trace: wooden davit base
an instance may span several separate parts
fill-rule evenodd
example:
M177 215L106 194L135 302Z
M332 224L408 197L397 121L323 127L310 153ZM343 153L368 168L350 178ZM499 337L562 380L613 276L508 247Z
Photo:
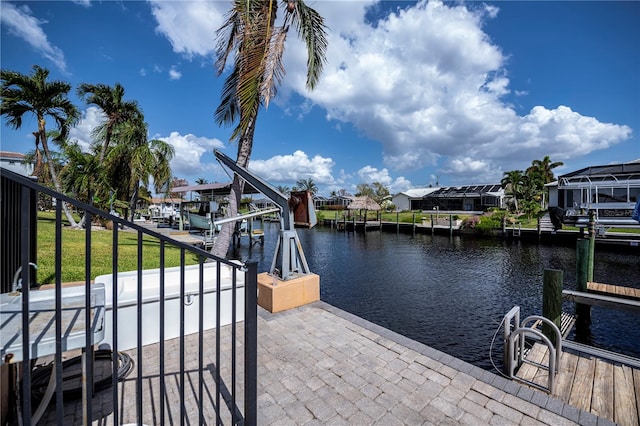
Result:
M274 313L301 306L320 300L320 279L318 275L313 273L301 276L284 281L278 279L265 272L258 275L258 304L265 309Z

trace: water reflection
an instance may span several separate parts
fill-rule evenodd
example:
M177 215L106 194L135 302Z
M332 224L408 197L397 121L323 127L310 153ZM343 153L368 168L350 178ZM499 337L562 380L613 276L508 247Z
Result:
M575 289L575 249L571 247L533 244L517 241L442 236L399 234L386 232L352 233L338 232L326 227L317 227L311 230L299 229L298 233L311 270L321 276L321 300L483 368L491 368L488 355L490 342L504 314L514 305L520 305L524 316L541 313L543 272L545 268L564 270L565 288ZM591 344L640 358L640 316L628 312L594 307L592 311ZM640 257L633 253L619 253L597 250L594 274L595 281L640 288ZM259 272L269 270L276 241L278 225L266 223L265 228L265 244L250 247L245 243L234 255L239 258L259 261ZM565 302L563 310L573 311L573 304ZM501 360L501 351L493 356Z

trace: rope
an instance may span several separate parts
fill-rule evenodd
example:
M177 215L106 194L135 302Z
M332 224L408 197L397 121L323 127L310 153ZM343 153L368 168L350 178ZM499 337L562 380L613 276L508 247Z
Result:
M32 377L32 396L40 401L44 396L54 364L50 364L33 372ZM134 366L134 362L128 354L122 352L118 352L118 360L119 366L117 375L118 381L124 380L133 370ZM67 388L64 383L78 378L77 374L65 377L63 376L63 397L65 401L78 400L82 395L82 386L74 388ZM109 376L94 382L94 387L95 393L112 387L112 374L107 375ZM95 360L112 360L112 350L96 350L94 353ZM71 366L76 365L81 363L82 358L79 356L65 361L62 364L63 370Z

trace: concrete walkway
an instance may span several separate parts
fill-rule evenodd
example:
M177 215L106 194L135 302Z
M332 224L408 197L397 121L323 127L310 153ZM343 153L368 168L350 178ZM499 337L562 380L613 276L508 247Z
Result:
M468 424L473 425L612 425L610 421L571 406L547 395L479 368L321 302L276 314L258 308L258 425L430 425ZM159 424L163 416L166 424L180 424L180 355L179 338L165 341L164 355L160 353L158 344L144 346L142 359L137 359L136 350L128 351L136 366L142 367L142 422L147 425ZM185 337L184 364L186 385L183 407L187 425L199 424L198 413L202 408L205 424L215 424L214 395L215 332L210 329L203 334L204 347L199 347L197 334ZM103 425L135 423L137 410L136 370L119 385L118 420L114 419L113 401L111 389L96 394L93 399L92 424ZM231 339L231 327L221 328L221 374L226 384L231 383L228 369ZM82 424L82 406L80 401L65 403L64 424ZM55 405L51 405L41 424L55 424ZM223 406L221 424L231 424L230 412ZM243 384L237 383L238 406L243 407ZM160 404L160 383L166 386L165 405ZM204 399L200 401L197 390L201 379L205 390ZM159 375L158 366L160 358L165 360L165 372ZM203 369L198 368L198 355L204 356ZM242 342L242 327L238 327L237 339ZM243 375L241 359L238 365L238 377ZM241 345L237 350L240 358L243 350Z
M539 392L510 381L321 302L275 315L260 309L259 317L258 388L258 425L332 424L337 425L420 425L424 424L517 425L596 425L612 423Z

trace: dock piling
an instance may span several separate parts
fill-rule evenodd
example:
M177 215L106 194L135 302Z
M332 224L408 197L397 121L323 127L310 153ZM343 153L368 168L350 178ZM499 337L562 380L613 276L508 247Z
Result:
M553 322L559 329L561 325L563 278L563 271L554 269L545 269L543 275L543 304L542 308L543 316ZM547 337L555 344L555 332L547 325L543 323L542 332Z

